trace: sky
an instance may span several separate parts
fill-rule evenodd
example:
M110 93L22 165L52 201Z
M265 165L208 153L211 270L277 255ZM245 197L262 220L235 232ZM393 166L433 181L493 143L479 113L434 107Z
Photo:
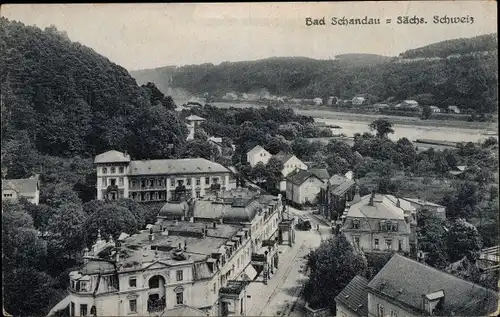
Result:
M256 60L276 56L301 56L320 59L329 59L339 54L354 53L368 53L393 56L410 49L449 39L474 36L497 32L497 14L496 1L476 1L353 2L237 3L223 4L219 3L119 4L9 4L0 6L0 16L43 28L52 25L67 32L71 40L80 42L129 70L147 69L169 65L183 65L207 63L219 64L224 61ZM365 18L380 18L380 25L351 25L347 26L331 25L331 18ZM436 24L432 22L434 16L474 18L474 24ZM398 16L420 17L427 20L428 24L412 25L395 24ZM314 19L324 18L326 25L306 26L306 17ZM391 23L386 25L386 19L391 19Z

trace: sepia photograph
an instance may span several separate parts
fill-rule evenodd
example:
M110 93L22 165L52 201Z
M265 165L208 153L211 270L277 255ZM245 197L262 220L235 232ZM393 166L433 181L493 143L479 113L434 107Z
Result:
M4 4L0 6L0 68L2 215L2 315L18 317L114 317L235 316L326 317L499 316L500 277L497 2L477 1L393 1L202 3Z

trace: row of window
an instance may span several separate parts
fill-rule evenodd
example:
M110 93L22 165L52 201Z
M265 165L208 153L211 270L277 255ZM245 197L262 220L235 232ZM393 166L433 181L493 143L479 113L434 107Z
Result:
M398 231L398 223L394 222L386 221L380 221L379 224L380 231L389 232L391 231L396 232ZM353 219L352 222L352 228L355 229L359 229L360 227L360 221L357 219Z
M392 243L392 239L385 239L386 247L387 250L393 250ZM354 238L354 242L357 247L360 247L360 237L356 236ZM403 240L398 240L398 251L402 251L403 249ZM379 249L380 247L379 243L379 239L374 239L374 249Z
M381 304L377 304L377 317L387 317L384 314L384 306ZM396 311L392 310L390 312L390 317L396 317L398 316Z
M144 188L165 187L164 179L151 179L147 180L143 180L137 181L132 179L130 183L132 188L138 188L136 187ZM103 186L105 187L109 185L113 186L117 185L122 186L124 185L124 178L119 176L118 181L118 185L117 183L117 179L113 178L107 179L103 177ZM219 178L217 177L212 177L212 184L219 184ZM170 179L170 184L172 187L176 187L176 183L175 179ZM184 186L184 180L177 180L177 187L178 186ZM205 184L210 186L210 178L205 176ZM186 178L186 185L189 186L191 185L191 178ZM201 185L201 179L197 177L196 181L196 185L199 186Z
M117 169L115 168L117 167L111 167L110 170L110 174L116 174ZM102 169L102 173L104 174L108 174L108 169L107 167L103 167ZM124 172L124 167L118 167L118 173L123 174Z
M129 313L138 313L138 308L137 299L130 299L129 302ZM176 293L176 305L182 305L184 304L184 300L183 295L184 297L183 291L179 291L177 292Z
M79 316L88 316L89 314L88 305L86 304L80 304L79 307L80 308L80 312ZM76 314L76 306L74 302L71 302L70 305L70 316L75 316ZM94 307L93 305L90 310L90 315L95 315L97 314L95 305Z
M152 289L160 288L160 282L161 278L158 276L153 276L149 281L149 288ZM137 286L137 278L134 276L129 278L129 287L132 288L136 288ZM176 270L176 281L184 281L183 270Z

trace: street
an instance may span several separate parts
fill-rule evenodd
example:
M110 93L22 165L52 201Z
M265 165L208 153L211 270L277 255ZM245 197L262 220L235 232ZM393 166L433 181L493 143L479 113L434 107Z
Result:
M311 231L303 231L297 230L295 244L291 247L285 247L283 252L280 256L280 267L268 282L268 286L258 283L249 285L249 293L252 297L252 302L251 307L247 313L248 316L302 316L301 309L303 308L298 301L301 291L307 279L303 272L306 266L306 260L304 257L313 249L317 248L321 244L321 239L331 234L331 230L329 226L320 220L309 211L302 211L290 207L290 216L299 215L307 216L310 220L312 227ZM319 231L316 229L319 224Z

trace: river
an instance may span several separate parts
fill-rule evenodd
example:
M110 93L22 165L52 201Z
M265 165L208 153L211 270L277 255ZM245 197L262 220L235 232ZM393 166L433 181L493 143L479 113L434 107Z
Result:
M423 139L436 141L459 142L475 142L482 141L491 136L483 134L487 131L496 131L496 127L497 123L491 125L487 130L483 128L470 128L458 127L440 126L438 121L435 125L425 126L416 124L412 126L411 121L419 120L414 118L398 117L394 120L409 121L402 124L394 124L394 133L388 136L393 140L405 137L412 141L419 139ZM331 111L317 110L296 110L297 113L314 117L315 121L320 122L324 122L330 125L336 125L342 127L339 129L331 129L336 134L344 133L347 137L351 137L358 133L370 132L368 124L379 116L375 115L364 115L360 116L350 113L340 113ZM217 102L212 104L217 107L224 108L234 107L239 108L253 107L258 108L265 107L265 105L246 103L237 103Z

